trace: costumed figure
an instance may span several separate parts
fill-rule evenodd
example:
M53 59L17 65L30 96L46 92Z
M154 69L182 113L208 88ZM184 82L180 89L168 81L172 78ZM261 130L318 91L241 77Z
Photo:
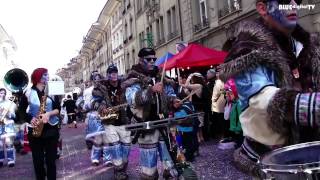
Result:
M16 106L15 103L6 99L6 91L4 88L0 88L0 113L1 111L0 122L0 167L4 165L5 158L6 156L8 166L11 167L15 166L16 154L15 149L13 144L15 136L16 136L14 123L15 115L15 110Z
M304 30L297 22L297 9L279 10L279 4L288 4L294 6L301 3L301 0L292 0L288 1L280 0L257 0L256 4L256 8L261 17L253 21L244 21L234 28L233 37L233 45L229 52L224 64L219 67L219 73L221 78L225 81L231 77L234 78L239 97L241 109L240 120L245 138L243 145L234 154L235 161L238 167L245 171L257 176L259 169L256 162L266 153L283 146L304 142L319 140L319 128L320 122L319 118L320 92L320 42L319 33L315 34L311 34Z
M110 152L112 160L114 167L114 175L115 179L128 179L126 172L131 143L131 132L126 130L123 125L127 124L128 120L125 109L127 106L125 102L124 94L121 88L121 82L118 78L118 70L115 65L111 64L107 69L107 73L108 79L96 82L92 93L94 97L98 99L99 106L98 111L100 115L102 124L103 124L105 129L105 133L102 140L103 146L103 154Z
M85 89L84 93L84 97L85 101L84 103L85 111L87 112L85 121L86 127L86 138L85 138L88 146L91 146L88 144L92 143L91 156L91 160L92 164L97 165L99 165L100 162L100 158L103 157L103 162L104 160L105 165L111 165L111 156L109 152L108 153L108 149L103 147L103 141L105 134L105 129L101 122L100 116L98 112L98 109L100 105L100 98L92 95L92 92L94 88L93 84L92 86ZM90 80L91 78L92 82L94 81L98 81L102 79L101 75L95 71L91 74Z
M150 48L143 48L138 52L139 60L139 64L134 65L128 74L128 77L126 81L122 83L122 87L126 89L125 95L127 101L130 106L133 116L131 120L132 123L137 122L159 120L160 118L167 117L169 113L170 102L172 102L172 97L176 96L172 87L172 85L165 77L161 83L161 77L159 75L158 70L154 63L156 59L154 50ZM158 179L157 162L157 155L159 151L160 158L163 163L164 167L163 175L165 179L178 176L171 157L167 148L168 144L163 140L167 137L165 129L152 129L150 130L142 130L142 132L138 132L133 140L133 143L137 137L138 139L140 154L141 179Z

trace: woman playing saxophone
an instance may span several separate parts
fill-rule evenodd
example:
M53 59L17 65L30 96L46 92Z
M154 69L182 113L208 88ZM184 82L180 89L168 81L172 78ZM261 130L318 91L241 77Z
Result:
M48 180L56 179L56 166L55 162L56 158L57 150L56 146L58 141L58 137L59 133L57 125L59 120L57 115L59 114L60 109L59 102L56 102L45 94L45 89L47 82L49 78L48 74L48 70L44 68L36 68L31 75L32 87L25 92L20 101L18 111L20 117L31 124L29 128L28 137L32 153L34 168L37 180L44 180L46 176ZM46 163L46 166L43 164Z

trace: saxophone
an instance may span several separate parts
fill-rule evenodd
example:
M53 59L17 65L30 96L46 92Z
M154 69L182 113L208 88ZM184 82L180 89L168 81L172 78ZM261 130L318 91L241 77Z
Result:
M41 136L44 125L43 120L42 122L42 117L40 115L44 113L45 113L46 107L46 101L47 97L48 96L44 95L41 97L40 108L39 113L37 117L36 125L37 126L33 127L33 130L32 135L35 137L39 137Z
M100 114L100 118L102 121L107 120L107 121L116 120L119 118L119 113L118 111L122 108L127 106L129 104L127 103L123 103L125 104L120 104L116 106L110 107L106 109L102 112Z

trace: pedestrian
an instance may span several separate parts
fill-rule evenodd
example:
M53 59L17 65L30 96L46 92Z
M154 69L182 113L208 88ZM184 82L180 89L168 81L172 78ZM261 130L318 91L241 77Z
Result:
M219 72L216 72L215 75L216 75L215 79L215 84L212 91L211 105L212 117L214 132L218 138L224 137L223 136L224 130L226 125L229 123L224 120L224 110L226 103L226 101L224 93L224 84L221 80L220 77Z
M279 5L285 4L294 7L301 3L301 0L256 0L256 9L260 17L254 20L240 22L235 28L232 36L233 44L225 61L219 68L219 73L224 81L233 77L238 91L241 109L240 120L245 138L243 145L235 151L234 158L236 165L242 170L254 176L259 176L259 167L257 163L263 155L278 148L298 143L319 140L319 123L318 119L319 109L317 108L319 104L320 78L320 68L319 70L320 56L319 33L312 34L303 29L298 23L298 11L296 8L288 9L279 9Z
M186 152L184 154L187 161L192 162L194 161L194 154L197 148L196 149L196 144L195 140L193 130L194 130L193 125L194 121L198 121L198 118L194 118L190 119L187 119L183 121L177 125L177 130L178 136L176 137L181 137L182 141L180 142L179 140L177 141L182 150L182 152ZM177 98L173 100L174 117L178 118L182 118L188 115L192 114L196 112L192 102L188 101L183 102L178 98Z
M67 100L64 102L63 107L67 108L66 109L68 120L68 127L70 128L73 126L70 124L73 124L74 128L77 128L76 115L76 110L75 99L74 101L71 97L71 95L67 95Z
M48 97L45 91L49 78L48 74L48 70L44 68L36 68L31 75L32 87L26 90L19 103L18 109L19 117L29 123L28 126L28 139L31 147L33 163L36 177L37 180L46 180L46 176L48 180L56 180L56 164L55 164L57 152L57 146L59 134L58 127L59 120L58 115L59 115L60 107L59 102L55 102L52 98ZM33 136L33 132L38 125L41 121L43 124L43 128L40 137Z

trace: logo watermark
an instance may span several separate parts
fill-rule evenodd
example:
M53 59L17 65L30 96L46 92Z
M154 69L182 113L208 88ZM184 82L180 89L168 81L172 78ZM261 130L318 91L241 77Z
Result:
M284 4L280 4L279 6L279 10L286 10L299 9L297 10L301 9L305 9L312 10L315 8L315 4L302 4L298 5Z

